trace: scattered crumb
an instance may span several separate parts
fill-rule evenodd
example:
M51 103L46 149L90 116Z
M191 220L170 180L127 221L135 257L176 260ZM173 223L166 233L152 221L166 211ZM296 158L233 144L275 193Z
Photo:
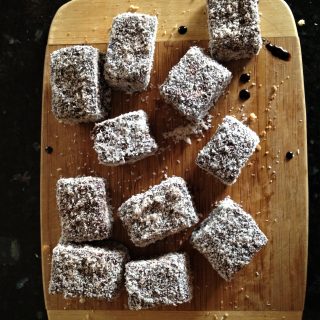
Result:
M131 5L130 6L128 10L130 12L136 12L139 8L139 6Z
M191 145L192 143L191 139L189 138L191 137L187 137L183 140L188 144Z
M253 122L256 121L257 117L255 113L250 113L248 119L249 122Z
M181 126L177 127L171 131L163 133L163 138L167 139L171 138L176 144L180 141L184 141L189 144L191 144L191 140L189 136L192 135L198 135L203 134L203 131L206 131L211 128L211 126L212 116L209 115L203 120L197 123L191 123L185 126Z
M305 25L306 24L304 19L300 19L297 23L299 27L300 26L301 27Z
M265 137L267 133L266 132L265 130L264 130L260 132L259 136L261 137Z
M271 124L270 126L269 124L268 127L267 125L265 129L267 130L271 130L272 128Z

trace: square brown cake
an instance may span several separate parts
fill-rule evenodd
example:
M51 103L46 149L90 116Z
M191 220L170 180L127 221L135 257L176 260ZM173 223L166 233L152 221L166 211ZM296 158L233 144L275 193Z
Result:
M230 185L234 184L239 176L243 167L254 152L260 140L255 132L232 116L226 116L211 139L207 144L199 153L196 160L196 164L201 168L213 175L225 184Z
M111 87L125 91L129 93L145 90L150 82L150 76L153 63L156 36L158 20L156 16L151 16L146 14L132 13L122 13L114 18L112 26L111 34L106 56L105 70L104 74L106 79Z
M258 9L258 0L207 0L208 10L209 42L209 48L211 52L211 56L219 61L225 61L249 58L258 53L262 45L262 41L260 29L260 19Z
M53 249L51 269L51 278L49 286L49 294L63 294L64 298L79 298L84 297L89 298L104 299L109 301L118 297L124 286L124 272L125 264L129 259L127 249L121 245L113 242L109 242L101 247L67 243L60 243Z
M65 123L70 123L93 122L101 120L107 117L110 110L111 91L102 76L101 69L104 63L104 59L97 49L90 46L84 46L77 45L67 47L54 51L51 55L51 80L52 102L52 109L53 113L58 120Z
M171 253L155 259L128 262L125 267L125 283L128 294L128 301L129 309L134 310L146 309L163 305L174 306L191 301L193 294L193 290L188 257L185 253Z
M56 196L58 209L59 209L62 233L62 238L67 241L81 242L86 241L101 240L110 237L112 232L112 211L109 199L106 192L106 182L103 178L91 177L79 177L75 178L62 178L58 180Z
M132 242L137 246L143 247L169 236L179 232L196 224L199 220L194 208L185 180L179 177L171 177L152 187L144 193L138 194L133 196L123 203L118 210L118 214L126 229Z
M172 105L185 117L195 122L199 122L207 115L209 111L224 92L232 79L232 75L230 71L205 54L200 47L192 46L182 58L177 65L173 67L165 81L160 88L160 94L168 104Z
M96 124L92 133L92 137L94 140L94 148L98 155L99 163L109 166L115 166L128 163L132 163L152 155L157 151L158 147L150 133L147 114L143 110L139 110L123 114L115 118Z
M209 262L222 278L229 281L233 278L234 274L250 263L254 255L266 244L268 240L251 216L247 213L236 203L227 197L217 205L217 207L210 213L209 217L202 222L199 228L192 233L191 242L194 248L204 255Z

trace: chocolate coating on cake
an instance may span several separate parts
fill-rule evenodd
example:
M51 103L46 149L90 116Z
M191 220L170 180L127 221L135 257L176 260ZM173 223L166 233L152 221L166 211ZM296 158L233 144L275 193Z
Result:
M113 21L109 45L107 50L105 68L104 74L106 79L111 87L125 91L128 93L145 90L149 84L151 71L153 64L155 44L158 20L157 17L144 14L132 13L124 13L115 17Z
M155 153L158 148L157 144L150 134L149 130L147 114L142 110L138 110L130 113L123 114L118 117L96 124L92 133L92 139L94 139L94 148L98 155L99 162L104 165L113 166L121 165L127 163L132 163L142 159Z
M99 72L98 76L99 86L99 97L101 106L105 113L105 116L98 120L102 120L110 116L111 112L111 89L107 83L104 77L104 72L105 58L106 58L104 53L100 52L99 53Z
M232 116L226 116L223 120L222 124L220 124L216 132L208 143L199 153L196 160L196 164L201 168L213 175L225 184L230 185L235 183L240 174L242 169L250 157L254 152L260 140L256 133Z
M91 177L79 177L75 178L62 178L58 180L56 196L57 198L57 204L60 216L62 234L62 238L67 241L81 242L86 241L101 240L110 237L112 232L112 211L106 189L106 182L103 178Z
M63 48L55 51L51 54L51 79L52 101L52 112L59 121L66 123L70 123L93 122L101 120L107 117L110 110L111 91L105 82L101 77L101 66L103 62L99 57L99 50L90 46L83 46L78 45Z
M63 294L63 298L72 298L81 297L110 300L117 298L120 294L124 286L124 272L125 264L129 259L128 251L124 246L112 242L101 247L67 243L60 243L54 248L52 253L51 278L49 285L49 294Z
M192 292L193 290L188 257L186 253L171 253L155 259L148 260L134 261L127 263L125 267L125 274L126 288L129 296L128 301L129 309L134 310L146 309L163 305L170 305L174 306L191 301L193 296Z
M203 50L195 46L190 48L177 65L173 67L165 81L160 88L160 93L166 103L173 105L181 114L193 121L197 122L205 117L229 84L232 78L231 72L208 56L203 53Z
M123 203L118 210L118 214L128 232L130 239L136 246L143 247L162 239L168 236L179 232L196 224L199 220L194 208L191 197L188 191L186 183L181 177L171 177L152 187L144 193L138 194L133 196Z
M258 53L262 46L262 41L260 29L260 21L258 9L258 0L207 0L208 10L209 42L209 47L212 57L220 61L238 60L239 59L249 58Z
M208 218L201 223L200 228L192 233L191 240L193 247L203 254L220 276L229 282L233 278L234 274L248 264L249 264L253 257L263 246L267 244L267 238L250 215L245 212L239 205L227 197L217 205L217 206L211 213Z

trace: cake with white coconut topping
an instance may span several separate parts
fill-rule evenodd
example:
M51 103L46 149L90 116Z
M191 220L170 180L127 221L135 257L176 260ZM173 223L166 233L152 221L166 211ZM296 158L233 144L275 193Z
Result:
M209 36L209 47L211 54L211 56L219 61L225 61L249 58L258 53L262 46L262 40L260 28L260 19L258 9L258 0L207 0Z
M94 141L94 148L98 155L99 163L109 166L115 166L128 163L132 163L152 155L157 151L158 147L156 142L150 134L147 115L143 110L139 110L123 114L115 118L96 124L92 132L92 138Z
M89 46L83 46L78 45L66 47L55 51L51 54L51 81L52 103L52 111L59 122L68 123L94 122L102 120L107 117L110 111L111 91L103 78L101 71L104 63L104 59L96 48Z
M110 301L118 297L124 287L124 272L125 264L129 259L128 251L123 245L113 242L108 242L99 246L93 246L77 244L60 243L54 248L52 253L51 276L49 287L49 294L63 294L63 298L88 298L103 299Z
M66 241L78 242L100 240L105 239L110 237L112 232L112 211L106 189L106 180L102 178L92 177L77 177L75 178L62 178L57 181L57 186L56 195L61 224L61 232L62 238Z
M123 203L118 210L118 214L126 229L132 242L137 246L143 247L177 233L196 224L199 220L193 205L192 199L187 188L186 182L181 177L171 177L152 187L144 193L138 194L133 196Z
M196 160L196 164L201 168L213 175L226 185L231 185L235 183L247 161L254 152L260 140L255 132L232 116L226 116L211 139L207 144L199 153Z
M231 72L226 68L208 56L198 47L195 46L190 48L186 54L182 58L177 65L173 67L164 83L160 86L160 93L166 103L172 105L184 116L192 121L197 122L201 121L208 113L228 86L232 78Z
M104 74L105 78L110 86L116 89L122 90L129 93L142 91L146 89L150 81L151 71L153 64L157 26L158 22L157 17L145 14L131 13L122 13L113 19L110 39L106 55L106 60Z
M153 259L128 262L125 267L125 284L128 295L128 303L129 309L134 310L146 309L161 306L174 306L191 301L193 294L193 289L188 256L184 253L172 253Z
M228 197L219 202L217 206L211 213L208 218L201 223L198 229L193 232L191 238L191 243L209 262L222 278L228 281L232 279L234 275L251 261L253 257L262 247L266 245L268 240L251 216L247 213L236 203Z

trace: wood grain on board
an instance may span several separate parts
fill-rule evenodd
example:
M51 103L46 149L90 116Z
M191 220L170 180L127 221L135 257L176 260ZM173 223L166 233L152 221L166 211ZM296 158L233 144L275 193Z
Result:
M222 319L228 313L228 319L300 319L303 308L306 280L307 242L307 224L308 212L306 122L302 67L300 45L292 15L286 4L279 0L260 0L260 6L263 36L290 51L293 57L289 63L275 58L263 48L258 56L250 60L227 63L234 75L228 94L220 99L215 108L211 111L213 127L202 136L191 137L192 144L178 143L164 139L163 134L185 123L171 108L163 103L159 96L158 85L163 82L171 68L195 42L202 47L207 47L208 39L204 0L181 0L152 2L148 0L125 1L97 0L74 0L64 5L57 13L50 28L44 71L42 123L41 207L42 263L45 301L50 319L113 319ZM55 196L55 185L59 177L72 177L80 175L94 175L108 178L113 207L118 208L121 203L132 195L160 182L164 174L181 176L185 178L194 197L196 208L203 218L207 216L215 202L229 195L249 211L270 240L268 245L257 254L250 265L240 271L232 282L228 283L221 279L205 259L188 245L189 231L168 238L146 248L137 248L133 246L119 220L115 219L114 238L128 246L132 259L154 256L177 250L184 250L190 254L194 279L194 298L191 303L152 311L134 312L127 310L127 297L125 292L113 303L89 299L82 303L77 300L64 300L61 295L48 295L51 252L59 240L60 228ZM66 125L57 122L51 112L49 55L52 51L69 44L89 43L105 52L112 17L128 9L131 5L139 6L138 12L158 14L159 27L151 85L145 93L129 95L119 92L112 92L112 117L122 113L142 108L149 114L151 130L163 151L159 154L133 164L112 168L99 165L89 135L94 124ZM259 118L249 126L258 133L266 129L267 136L261 139L261 150L254 154L235 185L227 188L195 165L194 160L198 152L210 138L225 115L230 114L240 119L253 111ZM251 99L244 103L238 99L238 90L250 86ZM241 85L238 78L244 70L251 73L251 85ZM179 25L188 25L188 33L182 37L176 30ZM293 160L287 162L284 155L290 150L296 154ZM275 98L271 100L274 85L279 86ZM54 149L50 155L45 152L46 145Z

